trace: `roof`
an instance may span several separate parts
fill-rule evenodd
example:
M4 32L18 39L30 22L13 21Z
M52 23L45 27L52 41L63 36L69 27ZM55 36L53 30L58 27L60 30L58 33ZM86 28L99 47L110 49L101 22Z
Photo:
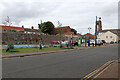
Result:
M36 29L24 28L24 31L34 32L38 32L40 31Z
M0 25L0 28L5 29L18 30L24 31L25 30L21 27L8 26L6 26Z
M94 35L87 33L84 35L89 36L92 38L95 38L95 35Z
M120 29L105 29L101 31L111 31L116 30L116 31L120 30Z
M120 35L120 29L105 29L107 30L103 30L100 32L105 32L109 31L115 34Z
M65 26L61 27L57 27L56 29L68 28L71 28L68 26Z
M93 35L89 33L84 34L88 36L91 35Z

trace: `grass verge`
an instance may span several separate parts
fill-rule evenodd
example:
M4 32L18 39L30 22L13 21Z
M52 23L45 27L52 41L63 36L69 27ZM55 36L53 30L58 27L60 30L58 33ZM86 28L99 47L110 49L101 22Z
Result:
M35 52L46 51L59 50L67 49L71 49L72 48L68 48L62 47L64 48L54 47L48 47L40 49L37 47L33 47L35 48L16 48L12 49L8 52L6 52L6 49L2 49L2 55L15 54L24 53Z

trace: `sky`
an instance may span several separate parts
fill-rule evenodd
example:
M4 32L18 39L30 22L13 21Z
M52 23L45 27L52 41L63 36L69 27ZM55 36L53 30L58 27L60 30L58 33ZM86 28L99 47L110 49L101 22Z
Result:
M62 22L62 26L69 26L72 28L76 29L78 33L84 34L89 32L87 27L91 27L90 33L94 34L95 27L95 23L96 17L97 16L102 18L102 23L103 29L117 29L118 27L118 1L120 0L24 0L1 0L0 3L0 14L3 16L0 16L0 24L3 24L7 18L8 15L12 24L10 25L16 26L20 26L24 25L24 27L29 28L32 26L37 29L38 28L38 24L42 21L41 20L43 21L41 22L52 21L56 28L58 25L58 20L61 24Z

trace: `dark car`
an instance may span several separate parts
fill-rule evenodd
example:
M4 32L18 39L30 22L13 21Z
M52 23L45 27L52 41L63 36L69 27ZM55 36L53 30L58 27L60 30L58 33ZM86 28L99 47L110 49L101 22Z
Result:
M115 42L111 41L110 44L113 44Z
M76 40L73 44L74 46L78 46L78 42Z

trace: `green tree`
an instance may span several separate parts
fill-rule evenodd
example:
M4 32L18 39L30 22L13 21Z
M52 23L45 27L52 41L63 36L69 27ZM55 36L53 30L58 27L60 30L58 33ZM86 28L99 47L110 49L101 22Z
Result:
M46 34L50 34L50 35L54 34L54 29L55 27L53 23L49 21L48 21L46 22L45 22L41 24L38 25L41 27L38 27L42 30L40 31Z
M71 28L71 32L74 32L74 34L77 34L77 31L75 29Z

